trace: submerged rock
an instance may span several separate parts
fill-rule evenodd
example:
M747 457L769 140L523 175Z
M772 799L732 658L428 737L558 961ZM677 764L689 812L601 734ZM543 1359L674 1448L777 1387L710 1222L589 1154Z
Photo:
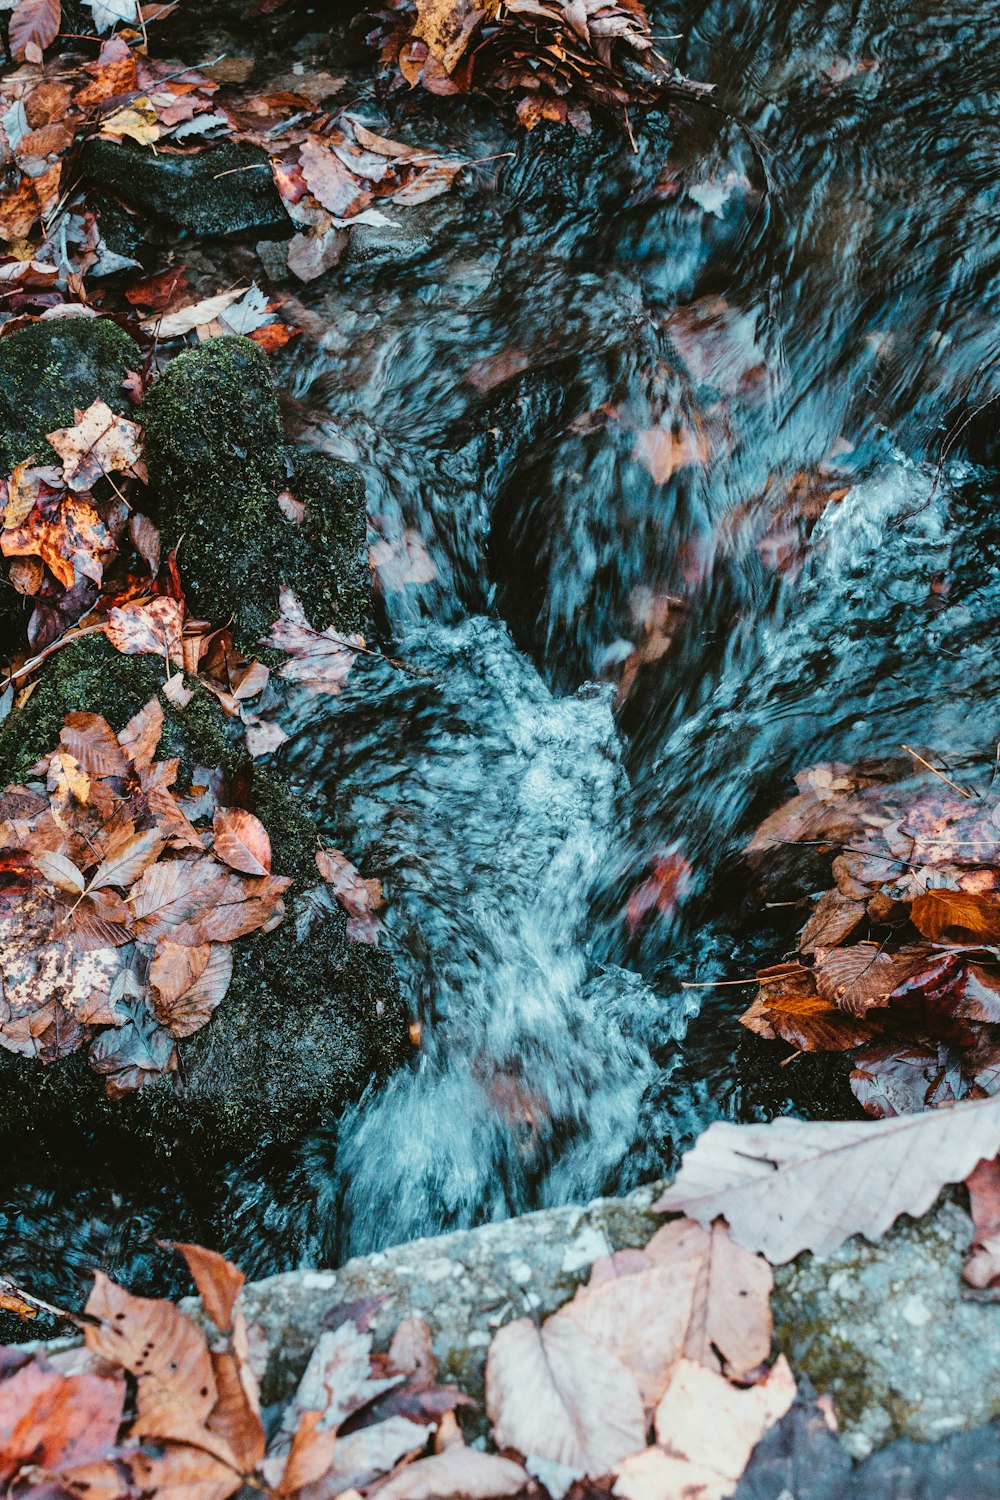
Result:
M357 469L319 454L289 454L285 449L277 394L266 358L253 340L236 336L216 339L177 357L149 392L141 409L154 503L166 546L184 536L181 565L193 614L221 622L233 617L241 640L251 651L277 617L280 585L293 587L314 626L356 630L368 612L369 576L366 556L364 486ZM288 487L305 506L304 520L298 523L285 517L276 497Z
M136 369L142 358L138 345L121 327L108 319L76 317L41 321L25 326L0 340L0 470L7 474L13 465L34 455L42 462L53 456L45 441L46 433L73 423L75 409L84 409L99 399L120 410L127 400L121 386L129 369Z
M122 1119L139 1135L195 1137L213 1151L263 1140L282 1142L331 1117L375 1078L383 1078L410 1053L408 1026L391 961L378 949L348 940L344 912L328 904L307 923L311 909L304 891L319 884L315 866L316 826L287 783L273 771L250 765L229 721L206 692L196 692L187 708L179 710L160 697L166 718L158 758L180 757L180 784L196 766L221 766L249 785L249 798L271 836L274 871L295 877L283 924L234 943L234 973L229 992L205 1029L180 1044L181 1071L158 1079L119 1104L105 1099L103 1081L89 1069L83 1053L46 1066L0 1050L0 1134L27 1118L78 1129ZM56 744L65 714L78 708L103 714L117 732L162 684L162 666L152 657L121 657L101 636L74 643L57 654L25 705L0 726L0 786L20 781L39 757Z
M98 138L88 142L81 157L83 180L114 192L129 205L176 228L200 235L228 235L251 231L291 232L292 226L275 185L266 152L250 143L234 142L189 153L158 152Z

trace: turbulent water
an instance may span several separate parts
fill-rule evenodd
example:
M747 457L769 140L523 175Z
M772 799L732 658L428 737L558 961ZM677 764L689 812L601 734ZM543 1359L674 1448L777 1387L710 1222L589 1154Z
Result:
M416 533L431 560L411 582L383 570L379 643L419 674L365 660L340 699L294 705L284 764L324 804L340 845L386 882L386 936L423 1038L415 1063L308 1143L277 1185L253 1167L233 1173L228 1245L258 1272L300 1259L328 1261L405 1238L621 1188L656 1174L708 1119L851 1110L843 1080L805 1058L785 1070L735 1022L749 990L689 986L743 977L761 955L779 956L798 914L759 911L739 847L801 766L921 745L986 776L998 741L995 656L998 373L1000 13L968 0L664 6L655 27L686 73L718 85L714 101L631 121L636 149L619 129L507 136L487 111L433 106L403 129L471 162L457 191L357 243L350 262L303 292L311 327L286 376L306 436L365 469L375 543ZM627 902L659 856L683 856L692 871L676 912L628 923ZM639 638L649 658L617 700L614 680ZM670 650L652 649L656 620L669 616Z

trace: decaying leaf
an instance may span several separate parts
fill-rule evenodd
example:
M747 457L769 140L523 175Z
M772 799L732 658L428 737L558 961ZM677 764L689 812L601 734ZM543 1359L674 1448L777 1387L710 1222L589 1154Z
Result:
M354 865L338 850L329 848L316 851L316 863L320 874L331 887L340 905L348 913L347 935L354 940L377 945L380 925L378 913L384 904L381 881L362 878Z
M343 635L331 628L318 632L311 627L301 605L290 588L282 586L279 593L280 615L263 643L287 652L290 658L280 669L281 676L314 692L338 695L349 674L359 649L364 647L364 638L357 634Z

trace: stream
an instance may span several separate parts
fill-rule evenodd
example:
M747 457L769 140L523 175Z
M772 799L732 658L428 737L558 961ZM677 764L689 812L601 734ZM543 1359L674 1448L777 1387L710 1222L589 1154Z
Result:
M325 333L295 346L281 378L304 436L364 469L375 542L417 547L416 579L383 570L376 644L415 671L359 659L341 696L290 704L282 764L327 809L330 838L386 885L385 936L422 1038L414 1062L276 1165L262 1144L228 1181L225 1247L251 1276L302 1263L330 1265L394 1242L629 1188L659 1175L712 1119L856 1113L841 1064L802 1056L790 1066L736 1023L754 991L731 983L784 954L804 916L798 909L763 910L739 851L800 768L923 747L986 783L1000 736L993 629L1000 609L997 548L1000 248L1000 16L969 0L720 0L660 9L654 29L686 75L717 84L714 100L632 120L635 148L619 128L508 134L487 108L429 101L412 138L470 162L455 191L371 234L344 265L298 293ZM682 872L673 908L629 919L629 901L659 860ZM26 1237L67 1238L50 1199L7 1218ZM142 1261L142 1214L119 1256L126 1269Z

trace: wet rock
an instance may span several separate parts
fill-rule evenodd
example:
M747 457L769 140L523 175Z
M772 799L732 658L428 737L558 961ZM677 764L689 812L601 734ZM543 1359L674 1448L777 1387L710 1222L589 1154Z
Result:
M775 1274L775 1349L785 1351L797 1373L809 1376L817 1391L833 1394L844 1445L858 1458L900 1436L930 1442L986 1423L1000 1415L1000 1306L962 1301L960 1271L972 1231L969 1217L947 1193L922 1221L902 1221L878 1245L855 1239L823 1262L807 1254ZM486 1351L496 1328L521 1315L542 1319L558 1308L588 1276L593 1259L614 1249L645 1244L662 1220L648 1210L657 1189L649 1186L621 1199L599 1199L586 1206L554 1209L434 1239L420 1240L348 1262L337 1271L303 1271L270 1278L247 1287L247 1309L271 1349L264 1382L268 1399L284 1399L293 1390L325 1315L339 1304L370 1296L385 1296L375 1331L386 1341L401 1317L418 1312L428 1320L443 1373L481 1402Z
M213 621L235 617L238 636L251 653L278 615L279 587L284 583L294 588L315 627L355 630L365 617L369 592L363 480L354 468L316 453L285 450L276 389L265 356L251 339L218 338L175 358L148 394L139 415L145 430L153 506L168 546L184 536L182 567L192 612ZM276 498L287 487L306 505L302 523L288 520Z
M234 974L228 995L204 1030L182 1044L180 1074L162 1078L119 1103L112 1103L82 1054L45 1066L0 1050L0 1138L26 1118L79 1129L123 1120L140 1137L196 1136L212 1152L251 1142L291 1140L359 1095L373 1078L383 1077L410 1052L407 1022L390 960L380 950L346 939L346 918L336 906L322 911L302 938L307 888L318 884L315 868L316 826L281 776L246 762L232 725L206 693L197 691L186 709L178 710L161 698L166 720L159 755L180 757L180 783L196 765L221 766L250 783L250 799L271 836L275 872L295 876L284 923L275 930L236 941ZM121 657L101 637L82 640L58 653L25 705L0 726L0 786L21 780L35 761L56 743L65 714L77 708L102 713L117 731L159 689L163 669L150 657Z
M41 460L48 451L45 433L72 423L75 408L85 408L99 398L120 410L126 398L121 385L129 368L136 368L142 358L138 346L121 327L107 319L77 317L42 321L21 328L0 341L0 468L6 473L16 463L36 454Z
M933 1212L919 1221L902 1221L880 1245L856 1239L822 1260L807 1254L776 1273L776 1340L795 1368L808 1374L817 1390L832 1392L849 1450L859 1457L899 1436L931 1441L1000 1417L1000 1306L962 1301L961 1267L972 1235L971 1219L956 1202L945 1196Z
M291 232L291 224L273 180L266 152L250 143L234 142L186 154L158 152L102 139L88 141L81 158L81 173L87 182L115 193L127 204L182 231L200 235L229 235L247 232Z

